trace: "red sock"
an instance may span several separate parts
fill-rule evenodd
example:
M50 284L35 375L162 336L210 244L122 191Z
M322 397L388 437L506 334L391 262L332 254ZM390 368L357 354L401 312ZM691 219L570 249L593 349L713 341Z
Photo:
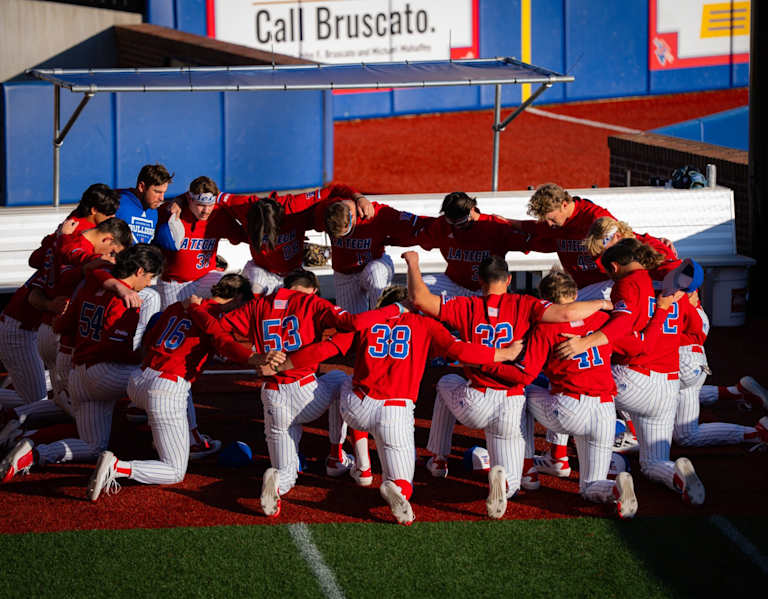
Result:
M115 461L114 467L117 472L118 473L124 476L130 477L132 470L130 464L126 462L122 462L116 458Z
M413 490L412 483L404 479L396 479L394 482L400 489L403 494L407 500L410 500Z
M530 469L534 467L534 462L532 458L526 458L524 459L523 470L523 474L527 473Z
M551 455L554 459L559 460L564 460L568 458L567 451L567 445L560 445L552 444L550 449Z
M368 433L364 431L354 430L356 429L351 429L353 440L355 442L362 439L366 439L368 437Z
M632 421L628 419L626 421L626 425L627 429L630 433L636 437L637 436L636 431L636 430Z
M343 448L342 444L331 444L330 456L341 462L343 461Z
M734 387L722 386L718 386L718 400L736 400L741 399L742 396L739 392L738 386Z

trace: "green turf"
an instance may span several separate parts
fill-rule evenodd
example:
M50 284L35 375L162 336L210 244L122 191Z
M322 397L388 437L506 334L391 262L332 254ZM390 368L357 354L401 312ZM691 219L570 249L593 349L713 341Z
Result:
M684 518L644 518L629 522L594 519L420 523L408 528L384 524L330 524L310 526L311 536L347 598L426 597L622 597L739 596L763 587L766 579L760 569L703 516ZM196 597L322 597L314 576L294 545L287 525L156 530L94 531L0 536L0 597ZM768 554L768 518L730 518L731 522L754 544L764 559Z

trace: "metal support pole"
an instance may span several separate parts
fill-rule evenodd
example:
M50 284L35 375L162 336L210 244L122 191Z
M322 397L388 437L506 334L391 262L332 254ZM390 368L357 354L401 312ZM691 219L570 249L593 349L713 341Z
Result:
M58 208L60 199L60 151L61 143L57 141L59 137L60 131L60 86L54 84L54 122L53 145L53 206Z
M501 96L501 85L496 84L495 89L494 122L493 152L492 177L492 191L498 191L498 174L499 156L500 130L498 126L500 122Z

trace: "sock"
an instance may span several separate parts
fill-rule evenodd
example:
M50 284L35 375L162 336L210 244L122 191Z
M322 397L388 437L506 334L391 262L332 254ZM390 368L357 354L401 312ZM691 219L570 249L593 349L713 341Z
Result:
M524 474L528 473L531 469L535 467L534 462L532 458L524 458L523 469L523 474Z
M399 487L401 491L407 500L410 500L413 490L412 483L404 479L397 479L393 481Z
M567 449L567 445L560 445L552 444L550 450L551 456L556 460L568 460Z
M718 400L736 400L741 399L742 395L741 391L739 390L737 386L718 386Z
M114 466L116 473L116 477L130 477L132 473L132 468L130 462L120 460L116 458L116 461Z
M371 468L370 458L368 444L368 436L367 432L352 429L352 434L354 442L354 452L357 468L364 472L365 471Z
M343 444L331 444L330 457L340 462L343 462Z
M633 423L630 419L626 419L626 425L627 429L632 435L636 437L636 430Z
M744 442L749 443L759 443L761 440L760 434L756 429L749 427L749 432L745 432L743 438Z

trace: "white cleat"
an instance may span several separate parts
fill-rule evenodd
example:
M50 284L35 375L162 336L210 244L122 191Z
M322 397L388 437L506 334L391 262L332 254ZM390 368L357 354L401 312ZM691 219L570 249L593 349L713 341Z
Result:
M759 384L753 377L745 376L740 379L737 385L737 387L747 399L753 405L760 403L767 412L768 410L768 390Z
M353 469L355 465L355 460L353 456L342 450L342 461L329 456L326 458L326 475L333 477L339 477Z
M631 519L636 515L638 507L638 502L635 494L632 476L627 472L620 472L616 478L613 492L616 499L616 508L617 514L620 519Z
M399 524L406 526L410 526L413 522L415 518L413 510L410 503L403 494L399 487L392 480L385 480L380 487L380 494L388 504L393 515Z
M89 481L88 490L88 498L93 502L97 501L103 490L105 495L118 493L120 486L116 479L116 456L110 451L103 451L100 455L97 462L96 467Z
M571 471L568 458L555 460L550 453L544 453L546 454L534 456L534 464L539 474L545 474L556 477L570 477Z
M427 461L426 466L432 476L436 478L446 478L448 474L448 462L443 456L433 456Z
M639 451L639 443L636 436L629 431L625 431L615 437L613 451L617 453L630 453Z
M523 473L521 480L521 487L526 490L530 491L534 491L540 489L540 483L536 466L533 466L528 469L528 471Z
M705 489L701 481L697 475L691 462L688 458L682 457L675 460L675 476L674 478L676 486L680 489L682 496L684 502L695 506L704 504L705 498Z
M263 475L263 481L261 495L261 505L263 513L269 517L276 517L280 514L281 508L281 501L279 493L279 473L277 469L273 468L268 468Z
M364 470L359 469L361 468L354 467L349 471L352 478L358 486L367 487L371 485L373 481L373 477L371 468Z
M0 464L0 482L5 483L9 481L14 476L18 474L28 474L31 467L34 463L34 458L33 449L34 443L29 439L23 439L7 454Z
M506 511L507 503L507 485L505 469L501 466L494 466L489 473L489 493L486 504L488 516L493 519L499 519L503 517Z

